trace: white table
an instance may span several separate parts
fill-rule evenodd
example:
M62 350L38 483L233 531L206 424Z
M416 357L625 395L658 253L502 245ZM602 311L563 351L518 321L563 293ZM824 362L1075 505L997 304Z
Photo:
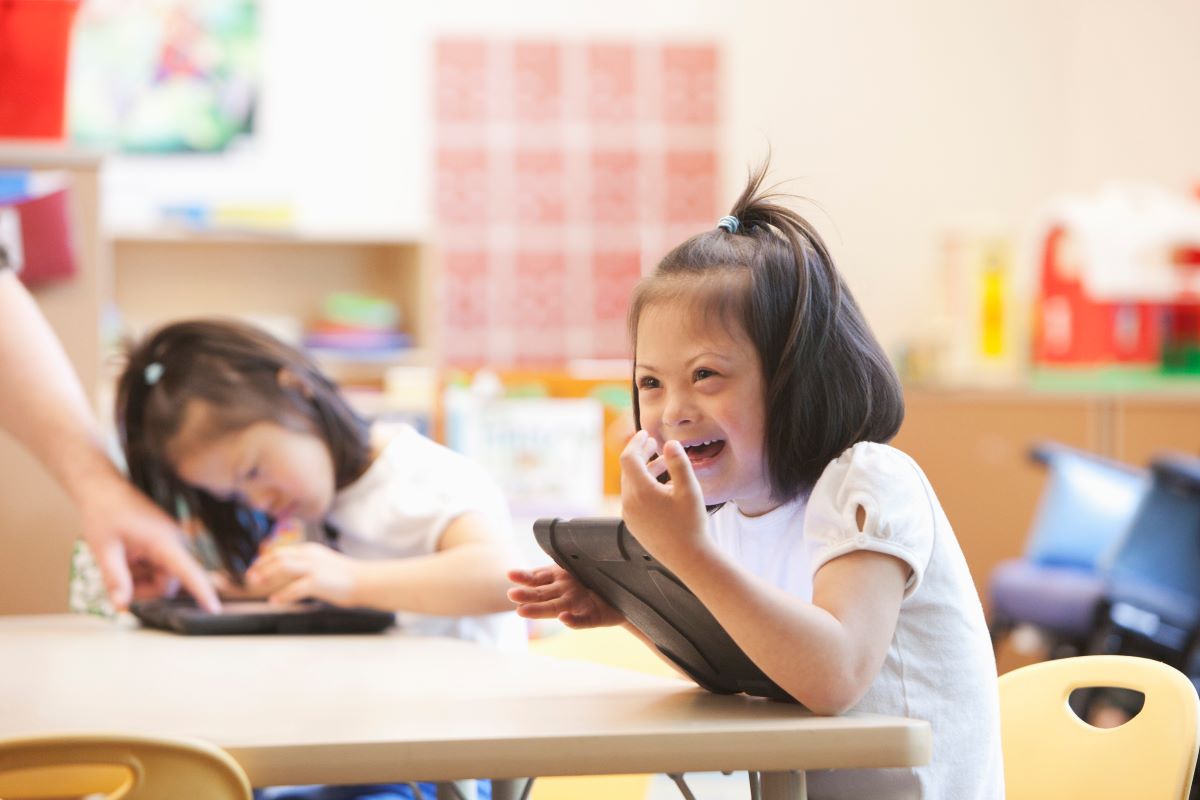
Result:
M205 739L225 749L242 765L254 785L519 778L527 776L753 770L765 772L764 797L804 797L803 770L920 765L930 758L931 730L924 721L867 715L815 717L795 706L739 696L714 696L685 682L530 654L505 654L461 641L412 637L397 633L360 636L187 637L140 629L128 616L115 623L83 615L0 617L0 737L100 730ZM497 798L510 790L500 783Z

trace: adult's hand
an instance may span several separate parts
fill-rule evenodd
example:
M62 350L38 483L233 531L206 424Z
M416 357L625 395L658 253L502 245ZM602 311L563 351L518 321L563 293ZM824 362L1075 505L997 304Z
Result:
M214 610L220 606L215 591L198 563L188 554L176 524L122 477L106 455L85 393L59 341L33 299L10 270L0 269L0 428L10 433L47 467L80 508L84 522L84 536L94 552L112 603L123 610L136 592L139 596L166 591L172 577L177 578L202 606Z
M171 593L181 584L203 608L214 612L221 607L216 591L206 572L190 554L183 543L183 534L172 520L140 492L114 471L108 478L94 477L75 494L83 516L83 535L93 552L111 602L119 609L125 609L132 598L156 597Z

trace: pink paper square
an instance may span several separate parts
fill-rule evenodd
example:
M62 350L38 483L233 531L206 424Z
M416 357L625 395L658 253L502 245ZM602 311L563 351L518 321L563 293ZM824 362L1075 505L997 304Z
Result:
M443 262L444 310L448 338L454 338L457 332L467 329L485 328L490 321L489 282L488 259L486 253L473 251L449 251L444 254Z
M664 161L665 176L664 187L664 221L669 224L689 223L716 224L716 157L713 151L674 151L666 153Z
M641 255L637 252L600 252L593 255L592 285L594 318L598 321L621 321L625 319L632 290L641 277Z
M662 98L663 120L669 124L714 125L716 120L717 80L717 52L714 46L664 46L662 54Z
M486 150L440 150L437 154L436 170L437 216L440 224L455 223L482 225L487 223L491 193L489 183L489 156Z
M592 153L592 188L590 202L593 221L599 224L630 224L637 220L639 215L639 161L637 152L630 150L598 152Z
M513 287L511 323L520 331L536 333L540 335L558 334L560 339L565 317L566 268L564 255L560 252L519 252L516 257L516 273Z
M562 113L561 56L559 45L551 43L529 42L518 42L514 48L513 59L514 111L517 121L543 122L560 118Z
M633 45L607 44L597 44L587 47L588 79L588 94L587 99L589 116L594 122L625 123L634 120L636 109L635 53Z
M512 210L519 224L561 224L565 218L566 194L563 152L554 150L519 151L515 158L515 197L500 200L504 206Z
M481 40L443 40L437 43L435 53L435 67L437 75L435 98L435 117L440 122L465 123L482 122L487 115L487 66L488 44Z

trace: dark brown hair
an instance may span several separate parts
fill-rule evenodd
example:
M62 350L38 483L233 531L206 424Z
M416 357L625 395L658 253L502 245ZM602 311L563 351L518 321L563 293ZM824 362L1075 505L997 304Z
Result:
M736 233L720 227L694 236L673 249L635 289L628 318L630 336L636 354L638 320L649 305L686 297L702 313L742 327L756 348L764 377L765 451L772 498L783 502L809 491L828 463L859 441L886 442L896 435L904 416L902 391L896 374L836 268L824 242L809 222L792 210L775 202L785 197L762 189L767 163L754 172L729 214L737 219ZM635 424L641 428L636 382L633 391Z
M334 465L336 487L342 488L360 476L370 463L368 424L352 410L333 384L306 355L256 327L232 320L204 319L166 324L129 349L127 362L118 382L115 409L117 427L131 481L176 520L186 516L197 518L210 534L226 568L238 579L257 553L258 544L274 521L237 499L223 500L184 483L170 466L167 449L180 431L189 400L203 400L210 409L202 435L214 439L265 420L319 436L326 443Z

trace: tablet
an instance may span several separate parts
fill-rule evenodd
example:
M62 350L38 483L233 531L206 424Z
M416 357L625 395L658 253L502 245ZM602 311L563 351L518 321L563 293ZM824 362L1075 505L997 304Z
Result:
M666 656L703 688L715 693L741 693L795 702L791 697L768 678L744 653L696 596L642 547L619 518L584 518L576 519L542 519L535 521L534 532L538 544L560 566L618 610Z
M134 600L128 609L144 626L189 635L374 633L384 630L395 623L395 615L389 612L360 608L344 608L317 602L305 602L287 606L273 606L264 601L225 602L218 614L202 610L189 598L173 599Z

